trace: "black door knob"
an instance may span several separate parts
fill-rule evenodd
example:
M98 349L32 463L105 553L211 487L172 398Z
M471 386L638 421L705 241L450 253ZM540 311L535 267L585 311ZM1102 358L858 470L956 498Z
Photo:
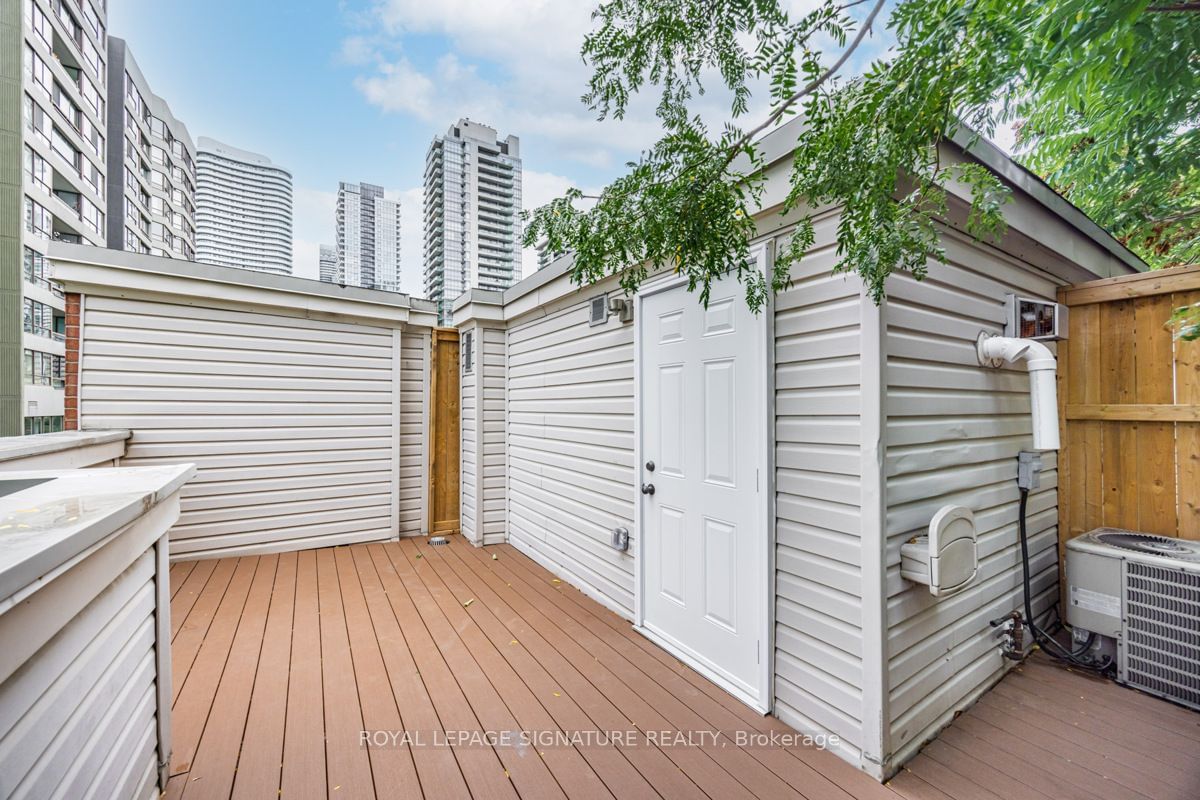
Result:
M644 483L641 486L641 493L648 495L654 495L655 491L655 487L652 483L648 484Z

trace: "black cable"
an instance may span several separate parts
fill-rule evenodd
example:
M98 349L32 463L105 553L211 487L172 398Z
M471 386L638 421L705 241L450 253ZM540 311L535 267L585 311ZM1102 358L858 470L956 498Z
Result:
M1056 658L1081 668L1102 672L1108 670L1112 665L1112 659L1107 656L1099 663L1081 658L1091 649L1096 637L1094 632L1090 634L1087 640L1076 650L1070 650L1037 626L1032 609L1031 583L1026 521L1027 505L1029 490L1025 488L1020 488L1018 528L1022 562L1025 624L1029 628L1035 642L1041 646L1045 652Z

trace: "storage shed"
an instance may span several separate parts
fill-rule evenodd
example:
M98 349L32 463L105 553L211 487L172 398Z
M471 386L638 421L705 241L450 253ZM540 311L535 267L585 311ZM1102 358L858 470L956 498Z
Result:
M854 275L834 274L838 208L818 212L814 247L792 271L792 284L758 317L746 310L740 285L717 286L706 309L670 274L657 275L626 299L613 279L582 288L571 282L569 255L502 293L469 291L455 303L454 322L462 334L462 531L477 544L506 541L630 621L645 634L749 704L806 732L826 734L838 755L883 780L1011 667L989 621L1021 607L1022 588L1017 529L1017 453L1032 448L1030 380L1023 367L999 368L979 363L976 338L1004 332L1009 295L1053 302L1059 285L1144 270L1144 264L1072 206L985 141L943 142L942 162L977 161L996 172L1012 189L1007 231L1000 241L976 241L962 231L967 205L963 188L954 186L950 216L940 225L948 263L931 262L926 280L894 274L885 304L876 307ZM978 568L965 590L941 598L901 575L901 545L926 530L937 511L950 504L973 512ZM799 121L783 126L764 141L767 177L753 253L765 270L798 218L780 213ZM1046 452L1040 487L1030 495L1028 515L1035 610L1046 609L1057 594L1056 541L1057 479L1053 452Z

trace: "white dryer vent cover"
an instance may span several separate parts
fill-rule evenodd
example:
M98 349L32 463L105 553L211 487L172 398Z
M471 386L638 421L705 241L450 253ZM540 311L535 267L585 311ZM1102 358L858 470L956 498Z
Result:
M973 511L963 506L948 505L941 508L930 521L927 535L915 537L901 547L901 574L905 579L928 586L931 594L940 597L954 594L966 588L974 578L978 569L977 537Z

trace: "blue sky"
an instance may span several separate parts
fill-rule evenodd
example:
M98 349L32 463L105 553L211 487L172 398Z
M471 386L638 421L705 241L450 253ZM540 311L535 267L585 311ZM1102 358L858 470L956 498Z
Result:
M198 3L142 0L110 0L109 34L125 38L152 87L187 125L193 137L208 136L267 155L293 172L295 189L296 275L315 278L317 244L333 242L333 210L338 180L382 183L402 204L403 288L420 293L420 180L430 138L465 116L521 137L526 208L548 201L572 184L587 189L602 186L655 137L652 96L638 102L625 121L598 123L578 99L589 76L577 53L590 24L591 0L347 0L343 2L283 2L279 0L207 0ZM719 96L706 101L715 119L723 115ZM880 52L876 42L863 56Z

